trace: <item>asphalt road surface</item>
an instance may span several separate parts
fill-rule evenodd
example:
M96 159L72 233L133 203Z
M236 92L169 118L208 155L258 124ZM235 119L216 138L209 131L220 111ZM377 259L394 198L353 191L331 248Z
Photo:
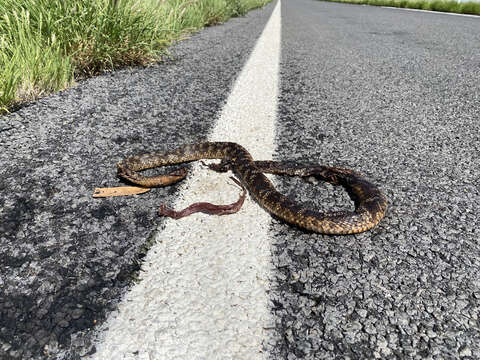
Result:
M127 69L83 81L73 88L42 99L0 119L0 359L339 359L405 358L480 359L480 234L478 215L480 211L480 18L304 0L279 0L220 26L209 28L172 48L171 58L153 67ZM256 157L340 166L359 170L383 189L389 200L388 214L377 227L366 233L338 237L314 234L288 225L269 216L248 198L240 213L222 217L197 214L178 222L158 217L155 211L161 201L177 208L200 199L223 204L236 200L239 191L225 175L218 175L196 164L183 184L156 189L140 196L92 199L93 188L122 185L115 173L115 163L128 155L170 149L185 143L222 139L241 142ZM343 189L322 184L310 185L299 179L273 177L277 188L294 199L324 211L353 207Z

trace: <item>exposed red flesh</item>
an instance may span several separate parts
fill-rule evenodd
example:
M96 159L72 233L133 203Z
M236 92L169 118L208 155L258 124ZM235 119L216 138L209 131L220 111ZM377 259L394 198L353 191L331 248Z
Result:
M167 208L165 204L161 204L160 208L158 210L158 214L161 216L167 216L174 219L179 219L197 212L200 212L212 215L223 215L232 214L238 212L241 208L244 202L246 195L246 190L244 186L235 178L231 177L234 182L241 187L242 191L241 195L237 201L231 204L225 205L218 205L206 202L199 202L192 204L186 208L180 211L172 210L174 209Z

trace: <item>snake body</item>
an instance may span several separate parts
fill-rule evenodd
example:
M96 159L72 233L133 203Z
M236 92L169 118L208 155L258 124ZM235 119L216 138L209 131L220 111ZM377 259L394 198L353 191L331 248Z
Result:
M148 187L167 184L159 180L163 176L147 177L140 175L138 171L151 168L193 161L203 159L221 159L222 163L216 166L220 169L231 169L240 179L254 199L267 211L289 223L311 231L327 234L349 234L362 232L370 229L379 223L386 211L387 205L387 200L378 187L364 179L361 175L353 170L316 165L310 166L291 165L273 161L255 161L247 150L239 144L228 142L205 142L185 145L171 151L133 156L117 163L118 175L134 183ZM303 207L278 192L264 173L307 177L312 176L331 183L345 187L355 204L355 210L323 213ZM185 177L186 171L176 172L169 183L173 183Z

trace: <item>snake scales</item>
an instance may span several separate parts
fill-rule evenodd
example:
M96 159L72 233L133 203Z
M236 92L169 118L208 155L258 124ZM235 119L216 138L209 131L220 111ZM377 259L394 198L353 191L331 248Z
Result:
M387 200L378 187L364 179L360 174L348 169L328 167L319 165L307 166L290 165L273 161L255 161L247 150L238 144L229 142L206 142L186 145L164 153L156 153L133 156L117 163L118 175L134 183L148 187L171 184L182 179L187 175L185 169L163 176L145 177L136 172L146 169L204 159L219 159L223 161L219 164L210 167L219 171L225 171L230 168L238 177L258 203L271 213L287 222L308 230L328 234L349 234L362 232L370 229L379 223L386 211L387 205ZM347 191L355 204L355 211L347 211L323 213L302 207L278 192L264 173L307 177L312 176L336 185L342 185Z

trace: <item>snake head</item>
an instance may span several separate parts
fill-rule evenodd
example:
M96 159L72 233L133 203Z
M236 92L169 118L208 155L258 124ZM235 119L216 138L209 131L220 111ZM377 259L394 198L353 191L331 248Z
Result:
M117 174L118 176L126 179L130 179L135 178L137 172L133 171L126 166L124 162L120 162L116 164L117 168Z

